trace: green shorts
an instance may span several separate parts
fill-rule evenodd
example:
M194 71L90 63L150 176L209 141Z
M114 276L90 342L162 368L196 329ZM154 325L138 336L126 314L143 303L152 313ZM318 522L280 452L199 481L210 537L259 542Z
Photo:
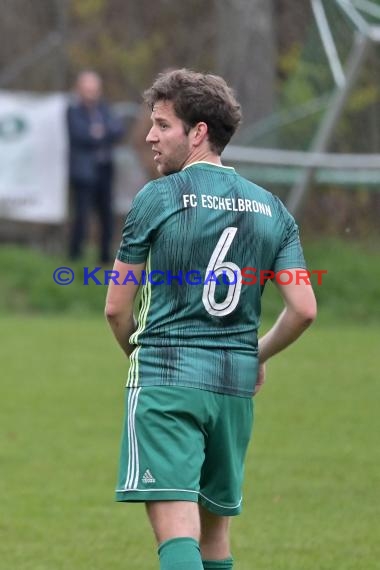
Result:
M253 399L227 395L199 389L176 386L147 386L127 389L126 400L126 410L122 442L119 474L116 496L117 501L135 501L174 500L199 502L210 511L218 515L231 516L239 514L241 510L244 461L253 425Z

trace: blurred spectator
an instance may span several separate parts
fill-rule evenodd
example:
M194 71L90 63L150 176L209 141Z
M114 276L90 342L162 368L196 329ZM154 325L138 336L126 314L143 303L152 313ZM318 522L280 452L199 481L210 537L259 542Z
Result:
M76 84L76 98L70 104L67 111L67 120L70 148L70 179L73 195L73 201L74 217L71 229L69 253L71 259L78 259L82 254L83 244L87 235L88 223L91 209L95 209L100 225L100 261L105 263L114 259L110 252L113 222L112 215L112 204L113 162L112 152L114 144L122 138L124 130L122 122L112 114L109 106L102 98L102 81L98 74L92 71L84 71L79 74Z

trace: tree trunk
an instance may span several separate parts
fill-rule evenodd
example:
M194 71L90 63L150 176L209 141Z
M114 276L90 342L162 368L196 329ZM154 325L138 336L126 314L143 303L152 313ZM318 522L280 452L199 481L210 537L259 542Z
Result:
M259 120L270 114L273 110L274 98L276 48L275 27L273 19L273 0L215 0L216 26L216 62L217 70L234 88L242 106L245 125Z

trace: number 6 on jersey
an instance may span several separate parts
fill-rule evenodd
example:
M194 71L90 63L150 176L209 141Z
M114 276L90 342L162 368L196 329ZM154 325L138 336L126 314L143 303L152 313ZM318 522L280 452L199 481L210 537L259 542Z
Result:
M208 281L204 286L203 290L202 301L208 313L217 316L225 316L231 313L236 307L239 301L241 290L241 270L236 264L224 260L235 236L237 231L237 227L228 227L223 232L212 254L206 270L206 280ZM228 284L228 292L224 301L218 303L215 299L216 280L208 280L207 277L211 274L217 278L224 274L224 283Z

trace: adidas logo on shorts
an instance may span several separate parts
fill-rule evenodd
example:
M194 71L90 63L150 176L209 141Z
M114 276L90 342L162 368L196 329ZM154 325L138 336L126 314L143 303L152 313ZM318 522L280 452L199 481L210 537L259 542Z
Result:
M146 484L147 483L155 483L156 481L149 469L147 469L142 477L142 482Z

